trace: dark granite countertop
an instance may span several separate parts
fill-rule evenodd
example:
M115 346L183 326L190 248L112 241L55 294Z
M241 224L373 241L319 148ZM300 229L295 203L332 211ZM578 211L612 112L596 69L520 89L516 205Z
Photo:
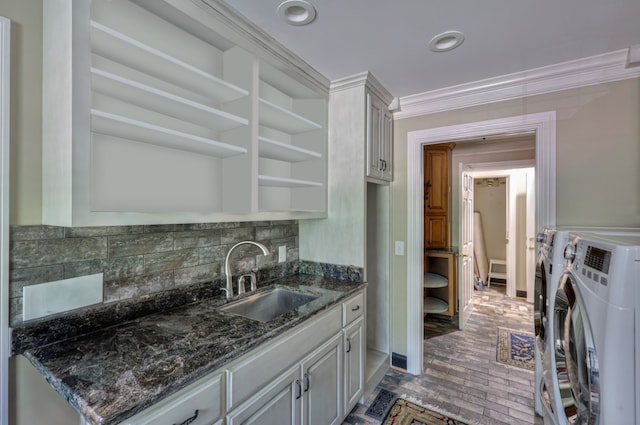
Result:
M259 291L272 286L285 286L319 294L319 298L266 324L218 310L225 301L219 297L210 298L162 312L155 313L79 336L38 347L27 348L23 353L43 376L89 423L106 425L117 424L191 383L328 308L364 287L366 283L357 283L311 275L293 275L273 282Z

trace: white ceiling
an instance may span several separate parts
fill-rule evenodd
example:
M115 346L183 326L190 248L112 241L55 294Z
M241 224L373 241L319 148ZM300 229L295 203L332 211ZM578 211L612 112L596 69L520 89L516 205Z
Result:
M292 26L281 21L276 11L282 0L224 0L331 81L369 70L394 96L400 97L504 75L627 48L640 43L640 0L309 0L317 9L317 18L308 26ZM429 50L428 44L432 37L447 30L459 30L467 37L460 47L448 53L436 53Z

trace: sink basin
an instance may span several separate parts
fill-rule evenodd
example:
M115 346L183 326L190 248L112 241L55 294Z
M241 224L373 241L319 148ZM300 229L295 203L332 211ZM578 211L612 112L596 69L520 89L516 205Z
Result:
M299 292L284 288L278 287L249 296L241 300L220 307L220 310L228 312L262 322L268 322L281 315L289 312L318 298L318 295Z

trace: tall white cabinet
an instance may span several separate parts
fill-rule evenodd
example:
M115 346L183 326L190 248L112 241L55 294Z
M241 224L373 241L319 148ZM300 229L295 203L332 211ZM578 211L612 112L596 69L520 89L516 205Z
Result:
M390 304L389 300L390 280L390 189L387 179L391 179L392 161L390 153L387 160L386 175L376 174L381 152L392 151L390 104L393 98L370 73L366 72L335 81L331 84L329 117L328 218L321 220L305 220L300 222L300 259L360 267L364 269L368 287L365 301L367 313L366 322L363 326L362 340L366 348L363 392L365 396L373 390L390 366Z
M250 25L230 15L220 16L226 9L218 1L156 0L74 2L70 0L51 0L43 3L44 56L43 61L43 223L71 226L238 220L237 214L245 214L248 219L266 219L324 217L326 213L326 168L327 110L328 84L321 76L298 71L295 64L282 58L267 58L252 40L240 38L238 24Z

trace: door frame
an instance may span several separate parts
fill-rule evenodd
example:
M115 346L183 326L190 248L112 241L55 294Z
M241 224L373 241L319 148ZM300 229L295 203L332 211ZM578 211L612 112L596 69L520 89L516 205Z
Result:
M536 229L555 224L556 202L556 111L544 112L450 126L407 132L407 309L407 372L418 376L422 373L423 345L422 283L423 267L423 184L422 149L424 145L503 134L535 132L536 170Z
M9 373L8 365L10 352L9 303L9 188L9 152L10 134L9 130L10 118L10 29L11 20L0 16L0 161L0 313L0 364L0 424L8 425Z
M524 176L527 180L527 200L534 194L533 184L528 183L531 169L535 178L535 161L531 160L519 160L494 163L466 164L471 167L474 178L493 177L504 177L507 179L506 196L507 200L506 211L507 216L506 221L505 236L509 240L506 250L506 271L507 275L506 284L506 295L509 297L516 297L517 293L516 282L516 270L518 249L526 249L523 247L518 247L517 242L517 223L515 203L516 198L512 178L516 175ZM530 216L527 210L526 221L526 227L532 222L535 229L535 211ZM532 285L529 289L529 281L527 284L527 302L533 302ZM530 220L532 216L534 220Z

